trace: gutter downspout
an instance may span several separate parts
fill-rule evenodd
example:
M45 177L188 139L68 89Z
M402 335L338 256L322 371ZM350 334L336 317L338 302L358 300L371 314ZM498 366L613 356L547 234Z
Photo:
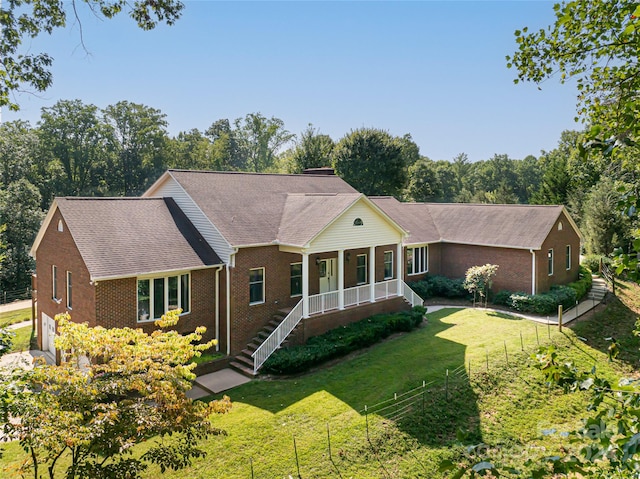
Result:
M215 337L217 341L216 348L217 353L220 349L220 343L219 339L220 331L220 316L219 293L219 274L222 266L216 269L215 280Z
M230 268L235 262L235 255L238 251L238 248L234 248L233 252L230 256L227 264L226 271L226 335L227 349L226 353L229 357L231 349L230 342L231 338L230 331L230 321L231 311L230 302L231 296L230 291L231 287L230 280Z
M529 249L532 255L532 275L531 279L532 283L531 290L531 294L534 295L536 294L536 261L535 252L533 249Z

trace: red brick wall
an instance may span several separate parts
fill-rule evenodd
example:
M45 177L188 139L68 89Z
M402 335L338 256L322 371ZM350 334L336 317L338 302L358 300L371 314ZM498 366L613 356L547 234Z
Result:
M116 280L102 281L98 282L96 296L96 323L105 327L120 327L141 328L148 333L157 329L152 321L142 323L137 321L137 278L125 278ZM176 329L182 333L193 332L197 326L205 326L207 331L203 339L213 339L215 332L215 268L191 271L191 312L182 315Z
M36 252L37 296L38 317L37 322L38 331L41 331L42 312L53 318L58 313L69 312L72 319L77 322L88 322L91 326L95 326L95 288L90 282L90 276L76 245L59 211L56 210L45 232L41 242ZM68 310L66 306L66 271L72 272L72 310ZM52 265L57 265L58 298L62 301L58 303L52 299ZM62 218L63 224L63 232L58 232L58 223ZM41 349L42 334L38 334L38 345Z
M540 251L536 251L536 265L537 287L536 292L540 293L548 290L552 285L561 284L566 284L577 280L579 275L580 238L573 229L570 224L569 220L563 212L556 222L544 242ZM554 262L553 275L548 275L548 261L547 256L549 248L554 250L553 261ZM566 246L571 244L571 270L566 270ZM558 226L561 221L562 225L562 231L558 230Z
M432 274L440 274L450 278L460 278L464 277L468 268L478 265L491 264L496 264L500 266L493 282L492 292L497 292L502 290L531 292L531 278L532 254L527 250L522 250L503 248L467 245L441 243L441 268L439 273Z
M264 247L241 248L235 256L235 265L231 270L231 354L236 356L247 344L273 317L278 310L293 307L300 301L301 297L290 297L290 263L301 262L301 255L290 253L280 252L277 246L268 246ZM265 299L264 303L249 305L249 269L265 267L264 279ZM315 262L315 255L310 260L309 268L311 277L316 279L311 281L311 285L317 284L317 269Z

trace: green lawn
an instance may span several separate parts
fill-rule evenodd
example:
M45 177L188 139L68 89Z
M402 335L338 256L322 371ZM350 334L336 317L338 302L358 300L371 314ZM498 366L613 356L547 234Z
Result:
M586 413L586 397L583 393L565 394L544 386L540 373L532 367L530 357L539 344L554 342L561 356L589 369L596 363L602 374L612 378L631 371L630 360L610 364L602 348L589 346L598 342L600 331L580 331L586 343L565 327L565 332L506 316L471 310L446 309L428 315L428 324L413 332L400 335L318 371L294 378L255 381L227 392L234 403L231 413L213 418L215 425L228 431L228 436L214 437L202 444L208 455L185 470L162 475L168 478L279 478L298 477L298 466L302 478L446 477L437 471L441 459L459 460L464 451L455 438L462 430L468 444L489 443L493 448L491 455L521 467L527 457L546 457L567 444L560 436L542 437L542 429L571 430ZM421 385L423 381L433 382L416 404L413 411L397 422L375 414L364 415L364 408ZM13 465L22 454L16 444L10 444L0 464ZM152 479L161 473L152 467L145 476ZM450 370L449 387L445 391L445 374ZM331 459L329 455L327 429L331 439ZM424 397L424 415L420 405Z
M24 309L8 312L0 313L0 328L25 321L31 321L31 308L26 308L28 309Z
M13 346L10 352L16 352L27 351L31 348L31 344L34 338L32 336L32 326L26 326L28 327L19 328L12 331L16 335L13 339Z

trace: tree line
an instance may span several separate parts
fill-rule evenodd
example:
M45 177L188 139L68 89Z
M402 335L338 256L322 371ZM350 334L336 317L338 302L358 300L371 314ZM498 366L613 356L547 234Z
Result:
M125 101L102 108L76 100L62 100L44 109L35 127L22 120L0 124L0 290L15 290L29 286L33 262L28 252L46 211L55 196L135 196L140 194L168 168L284 173L300 173L307 168L331 166L346 181L366 195L391 195L405 201L546 204L565 204L584 231L588 253L607 254L616 246L624 246L631 239L633 224L616 211L620 186L633 187L637 184L631 161L612 162L604 156L592 155L585 159L580 155L577 132L563 131L556 149L539 155L514 160L503 154L472 163L464 152L449 160L433 160L422 154L410 134L395 136L377 128L361 128L350 131L337 141L310 125L298 135L288 131L281 119L252 112L238 119L217 119L204 131L194 129L171 136L168 132L166 115L152 107Z

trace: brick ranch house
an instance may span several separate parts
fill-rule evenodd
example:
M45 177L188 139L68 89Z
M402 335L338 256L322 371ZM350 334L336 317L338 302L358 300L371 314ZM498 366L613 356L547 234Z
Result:
M157 319L168 309L182 308L179 330L186 333L201 325L207 326L207 339L217 338L219 348L236 368L253 374L293 330L296 342L376 313L395 311L422 302L404 282L418 280L428 273L460 278L468 267L489 262L500 265L494 288L537 292L577 279L581 236L563 206L405 204L389 197L365 197L326 168L299 175L288 175L168 170L140 198L55 198L30 251L36 261L38 347L55 355L55 314L69 312L73 320L106 327L138 327L151 332Z

